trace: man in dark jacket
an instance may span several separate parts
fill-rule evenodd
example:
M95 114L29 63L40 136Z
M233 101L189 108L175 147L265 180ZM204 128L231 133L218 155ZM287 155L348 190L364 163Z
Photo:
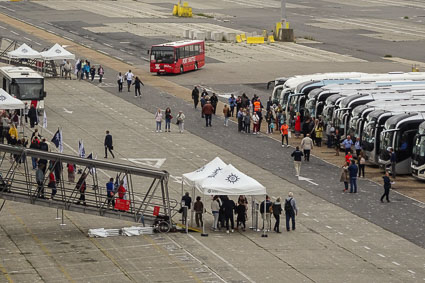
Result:
M387 170L385 176L383 176L384 184L384 193L381 197L380 200L382 203L385 196L388 203L389 202L390 202L389 198L389 194L391 187L391 182L389 177L389 173Z
M108 130L107 129L104 142L105 152L105 157L103 158L107 158L107 152L109 149L109 151L114 159L114 155L112 151L113 149L113 144L112 135L110 134Z
M33 128L34 128L34 127L37 123L37 111L34 105L32 103L31 107L28 112L28 116L30 120L30 127Z
M194 103L194 108L197 109L197 106L199 102L199 91L196 85L192 91L192 99Z
M211 98L210 99L211 104L213 108L213 112L214 116L216 114L216 110L218 102L218 99L215 93L213 93Z
M206 127L211 126L209 127L213 126L211 124L212 115L214 111L214 108L208 100L205 105L204 105L202 109L202 113L205 117L206 123Z
M208 93L206 89L203 89L201 96L202 97L208 96Z
M271 211L272 203L270 200L269 196L267 194L266 199L266 200L261 202L260 207L260 212L262 216L263 222L263 229L265 229L268 231L270 231L271 227Z
M226 233L230 233L229 228L229 222L230 220L231 227L231 231L233 234L234 230L234 219L233 215L235 207L235 205L234 201L228 198L226 198L223 204L223 208L226 224L226 229L227 229Z
M300 174L301 161L302 159L303 153L300 151L298 146L297 145L296 149L291 155L294 159L294 163L296 174L296 176L299 176Z
M355 160L351 160L351 164L348 168L350 180L350 193L357 193L357 183L358 167L355 163Z

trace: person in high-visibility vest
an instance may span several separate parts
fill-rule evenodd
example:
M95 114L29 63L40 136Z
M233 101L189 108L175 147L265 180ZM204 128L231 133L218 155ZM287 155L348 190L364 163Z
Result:
M288 136L289 133L288 132L289 127L286 123L286 121L284 121L280 129L282 137L282 147L285 147L284 143L284 139L286 139L286 147L289 147Z
M257 112L261 111L261 102L259 100L255 100L257 101L254 101L253 106L254 104L254 112Z

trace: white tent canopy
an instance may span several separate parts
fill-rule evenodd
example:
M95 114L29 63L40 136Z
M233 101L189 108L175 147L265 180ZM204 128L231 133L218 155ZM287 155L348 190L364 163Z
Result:
M2 89L0 89L0 109L2 110L19 109L23 109L25 108L25 104L20 100L13 97L5 91Z
M41 55L44 60L52 60L75 59L75 55L71 53L65 49L60 45L57 42L56 44L49 49L49 50L41 52Z
M196 188L202 193L208 195L266 195L266 188L257 181L241 172L231 165L229 164L221 170L215 175L211 175L206 178L200 183L196 184Z
M9 58L20 59L36 59L41 58L41 54L30 47L26 44L24 43L16 49L7 53Z
M183 179L188 185L195 186L200 183L206 178L209 176L217 174L222 169L227 166L219 157L217 157L210 162L197 170L190 173L183 174Z

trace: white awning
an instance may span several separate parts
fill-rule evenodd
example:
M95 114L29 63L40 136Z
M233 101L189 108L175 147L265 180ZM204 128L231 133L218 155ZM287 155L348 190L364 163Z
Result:
M41 54L37 51L34 50L26 44L24 43L16 49L7 53L9 58L20 59L36 59L41 58Z
M202 193L206 195L266 195L266 188L257 181L241 172L231 165L229 164L221 170L215 175L211 175L204 179L200 184L196 184L196 188Z
M41 52L41 55L44 60L52 60L75 59L75 55L71 53L65 49L60 45L56 43L56 44L49 49L49 50Z
M25 107L25 103L20 100L16 98L12 97L12 96L2 89L0 89L0 109L3 110L20 109L24 109Z
M197 170L190 173L183 174L183 179L187 184L192 186L196 186L197 183L199 183L209 176L216 174L225 167L228 166L218 157L217 157L210 162Z

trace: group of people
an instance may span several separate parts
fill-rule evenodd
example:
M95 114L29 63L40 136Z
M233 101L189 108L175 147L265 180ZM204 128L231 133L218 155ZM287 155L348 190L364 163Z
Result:
M131 70L127 71L123 76L121 72L118 73L117 80L118 88L118 92L122 92L124 82L126 82L128 92L132 91L131 90L131 85L134 85L135 93L135 98L137 98L137 97L141 98L141 86L145 86L139 77L134 75Z
M245 195L240 195L236 202L231 198L225 195L216 195L212 197L211 206L211 212L213 216L213 220L211 230L218 231L225 229L228 234L237 230L245 231L248 218L248 201ZM295 220L298 210L295 199L292 192L289 192L288 196L285 200L282 208L281 198L279 196L273 203L268 196L260 204L259 210L262 217L263 223L262 229L269 232L271 228L271 214L275 219L274 231L280 234L280 216L284 211L286 218L286 231L295 230ZM203 227L204 223L203 216L206 210L200 196L196 196L196 200L193 204L193 208L195 215L195 220L197 228ZM192 199L187 191L182 198L182 207L180 211L182 214L182 222L186 225L187 217L187 211L192 208ZM234 215L236 215L236 226L235 224Z
M173 118L172 113L170 107L167 107L164 112L159 108L158 109L154 116L156 123L156 131L157 133L162 132L162 122L165 118L165 132L171 132L171 122ZM179 133L183 133L184 129L184 125L185 117L183 111L179 111L177 115L176 116L176 125L177 123L179 129Z
M93 81L96 74L96 72L99 78L99 83L102 83L103 77L105 72L103 67L100 64L97 69L95 65L90 63L90 61L82 59L78 59L75 64L74 73L79 80L84 80L84 79ZM71 78L72 66L69 62L68 60L64 60L64 61L61 66L64 72L65 79L69 77L70 80Z

